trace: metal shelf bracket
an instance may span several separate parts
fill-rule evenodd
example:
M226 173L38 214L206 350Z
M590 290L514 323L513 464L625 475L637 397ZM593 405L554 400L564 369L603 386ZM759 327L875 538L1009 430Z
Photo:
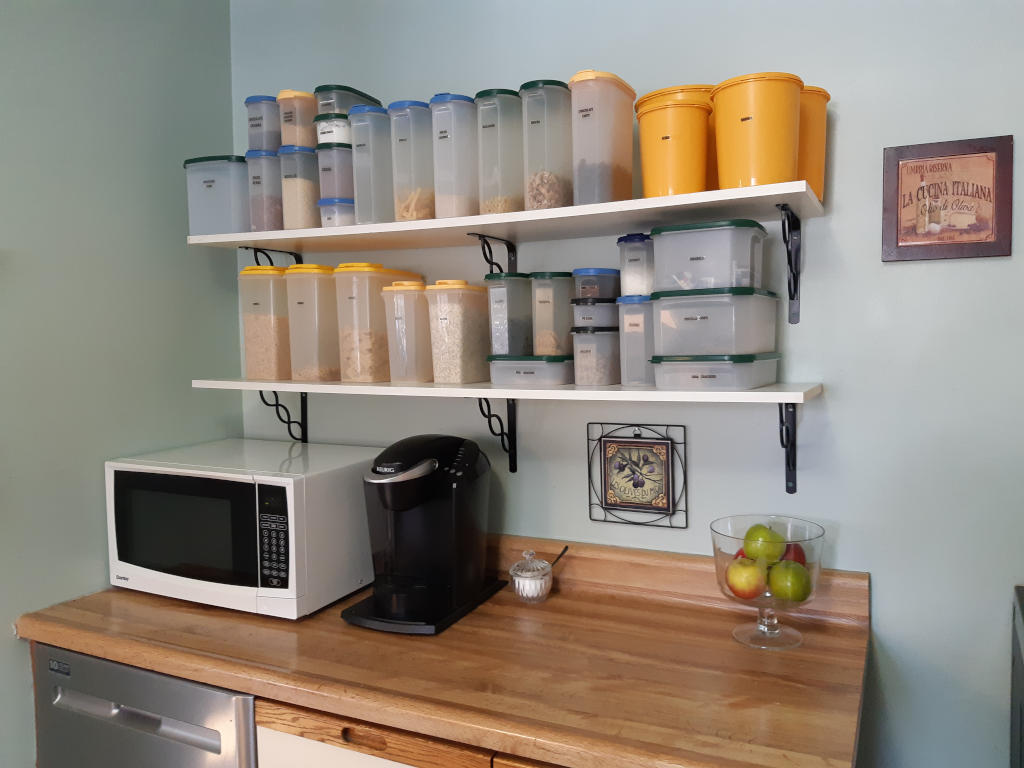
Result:
M793 403L780 403L778 407L779 411L779 437L781 445L785 453L785 476L786 492L794 495L797 491L797 405Z
M800 284L802 267L801 244L801 222L799 217L788 204L783 203L776 206L781 211L782 225L782 234L787 253L788 279L788 320L790 324L798 324L800 320Z
M300 392L300 414L298 420L292 419L289 409L279 401L279 393L275 391L269 392L273 397L272 401L268 399L264 391L259 391L259 396L264 405L273 408L278 419L286 426L288 433L292 440L303 443L308 443L308 395L304 392Z
M506 421L502 420L501 416L492 411L490 401L486 398L478 398L478 405L481 415L487 420L489 432L499 439L502 448L508 455L509 473L517 473L517 401L513 399L506 399Z
M500 238L494 236L477 233L466 233L470 236L478 238L480 243L483 257L488 266L491 273L498 272L517 272L517 251L516 246L513 242ZM492 247L490 241L492 240L497 241L503 244L506 248L508 269L506 270L502 268L501 264L494 260Z
M241 249L253 251L254 261L258 267L260 264L260 257L261 253L268 260L268 265L273 266L273 261L270 252L283 254L289 256L293 259L295 264L303 264L303 258L301 254L294 252L271 249L249 246L239 246Z

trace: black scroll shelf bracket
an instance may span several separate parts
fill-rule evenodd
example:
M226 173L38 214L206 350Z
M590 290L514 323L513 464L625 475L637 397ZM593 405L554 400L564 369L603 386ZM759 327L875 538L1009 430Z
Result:
M800 320L800 285L802 266L801 243L801 220L788 204L778 204L776 208L780 210L782 222L782 234L787 253L788 291L788 320L790 324L798 324Z
M512 273L517 271L517 251L516 246L513 242L500 238L494 236L477 233L467 233L468 236L475 237L479 240L481 247L483 259L489 267L490 273L500 272L508 272ZM493 251L491 243L492 240L502 243L506 248L508 270L503 269L500 263L494 260Z
M785 477L786 493L795 494L797 490L797 405L793 403L780 403L778 407L779 411L779 434L780 442L785 454Z
M266 257L269 266L275 266L270 253L276 253L289 256L293 259L295 264L304 264L302 255L296 252L286 251L249 246L238 246L243 249L252 251L255 263L258 267L260 264L260 256Z
M478 405L481 415L487 420L488 428L492 435L498 438L502 448L508 455L509 473L517 473L517 401L513 399L506 399L506 421L502 420L501 416L492 411L489 399L483 398L478 398Z

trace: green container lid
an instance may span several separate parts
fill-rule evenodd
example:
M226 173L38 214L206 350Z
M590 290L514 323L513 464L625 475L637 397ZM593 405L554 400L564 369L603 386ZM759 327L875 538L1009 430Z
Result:
M732 287L730 288L714 288L683 290L659 291L651 294L651 299L656 300L666 298L707 296L716 295L728 295L743 296L758 295L777 298L777 294L767 290L748 287Z
M527 273L521 273L516 272L512 273L492 273L485 275L485 281L499 281L509 279L528 279L532 276Z
M351 144L345 143L321 143L316 145L316 150L338 148L351 149Z
M534 362L557 363L568 362L573 360L573 355L556 355L534 356L522 356L502 354L494 354L486 356L489 362L500 361Z
M333 84L324 84L316 87L313 92L316 94L329 91L344 91L360 97L366 99L366 103L382 107L382 103L377 99L362 91L345 85Z
M656 227L651 230L651 236L672 232L703 230L708 229L733 227L738 228L755 228L766 234L765 228L759 223L755 221L746 219L732 219L730 220L725 220L687 224Z
M345 113L325 113L316 115L313 119L313 123L334 119L348 119L348 115Z
M499 88L497 89L488 89L477 92L474 98L477 100L498 95L507 95L519 98L519 92L508 89L503 89Z
M531 279L573 278L571 272L533 272L529 275Z
M773 353L746 354L730 355L655 355L650 360L654 364L677 362L716 362L749 363L761 360L781 359L781 354L773 352Z
M244 156L227 155L216 155L214 156L204 156L187 159L183 162L183 167L187 167L192 164L221 161L245 163L245 159Z
M562 81L547 79L540 79L538 80L528 81L522 84L519 89L520 91L533 89L546 86L553 86L562 88L569 90L568 84Z

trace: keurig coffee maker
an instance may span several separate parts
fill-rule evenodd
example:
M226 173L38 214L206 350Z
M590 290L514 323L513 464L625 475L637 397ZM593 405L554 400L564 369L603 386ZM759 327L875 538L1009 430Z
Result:
M500 589L506 582L485 578L486 538L490 467L487 457L473 441L453 436L423 435L402 439L380 453L363 479L375 575L372 595L342 611L347 623L379 630L410 634L438 634Z

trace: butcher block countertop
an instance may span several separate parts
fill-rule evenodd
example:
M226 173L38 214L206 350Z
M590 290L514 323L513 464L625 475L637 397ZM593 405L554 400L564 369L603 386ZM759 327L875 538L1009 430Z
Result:
M573 543L555 571L557 592L541 605L523 605L507 587L438 637L392 635L349 626L340 619L340 609L356 596L299 621L263 617L114 588L21 616L16 625L20 637L277 701L570 768L848 766L854 764L870 624L868 574L824 570L816 596L798 617L781 617L804 633L804 645L788 652L750 650L731 639L732 627L755 614L725 599L717 589L712 558ZM551 561L564 542L501 536L492 540L492 558L504 569L529 548Z

